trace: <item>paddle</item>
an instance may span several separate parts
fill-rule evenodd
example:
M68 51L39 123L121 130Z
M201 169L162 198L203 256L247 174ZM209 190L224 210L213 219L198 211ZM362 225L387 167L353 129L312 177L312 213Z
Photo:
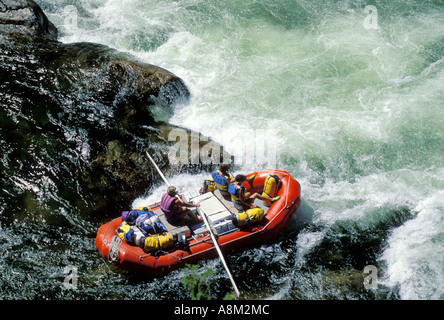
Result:
M237 299L238 298L240 297L240 293L235 282L227 265L216 238L212 231L209 223L205 213L202 210L202 216L205 224L210 234L214 244L217 252L225 269L234 288L236 295ZM157 165L153 159L147 151L146 153L148 157L155 167L164 181L169 187L171 185L170 184Z

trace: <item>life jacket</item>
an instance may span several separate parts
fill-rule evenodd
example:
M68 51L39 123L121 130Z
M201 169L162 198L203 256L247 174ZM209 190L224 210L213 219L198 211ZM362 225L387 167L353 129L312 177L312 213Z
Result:
M167 193L165 193L162 197L160 206L162 211L166 214L166 213L170 213L172 212L171 207L173 203L177 198L174 196L172 196Z
M164 233L147 236L142 243L143 243L142 249L146 252L149 253L157 251L163 249L168 249L174 246L174 240L173 238L169 232L164 232Z
M226 183L227 179L229 182L232 178L231 174L221 176L222 172L220 170L216 170L212 175L213 180L216 184L217 188L221 191L226 192L228 188L227 187Z
M264 196L268 198L272 198L275 197L279 188L279 184L280 180L278 176L276 175L268 175L264 183L264 187L263 189L262 196ZM264 200L263 199L263 204L266 206L270 206L270 201Z
M240 212L233 214L233 223L236 227L240 227L248 224L256 222L260 222L263 219L264 215L264 209L260 208L253 208L242 212Z
M139 216L136 221L136 225L144 235L145 236L149 235L150 234L155 234L165 232L167 231L166 227L163 224L159 219L158 215L154 213L150 212L146 212L146 213Z
M233 182L228 187L228 191L231 195L231 201L239 204L243 204L242 203L239 196L239 191L241 188L245 190L245 187L242 185L238 185Z

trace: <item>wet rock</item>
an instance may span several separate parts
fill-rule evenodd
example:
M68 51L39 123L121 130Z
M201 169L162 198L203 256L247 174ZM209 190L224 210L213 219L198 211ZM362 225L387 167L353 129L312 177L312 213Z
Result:
M9 147L4 150L6 167L19 179L29 180L38 187L46 179L63 192L78 209L95 215L104 212L111 215L126 207L158 180L158 174L146 157L145 150L149 149L161 168L169 175L186 170L197 170L198 164L171 167L168 155L171 147L176 142L168 140L168 132L178 128L155 121L151 107L170 109L177 101L186 102L189 97L189 91L184 81L169 71L156 66L138 61L128 54L119 52L104 45L91 43L57 43L57 30L33 0L0 0L0 76L2 80L0 94L0 124L8 142L15 131L24 137L10 142ZM8 178L1 182L14 185Z
M174 103L179 99L183 99L189 97L189 91L182 79L167 70L151 64L120 60L110 61L108 66L111 74L118 80L121 87L128 89L128 94L135 95L142 100L151 100L155 96L154 101L163 105L170 105Z
M28 66L46 74L38 76L48 78L47 83L51 90L76 91L83 90L87 94L106 104L122 105L143 106L158 104L168 107L179 99L187 99L190 95L184 81L167 70L156 66L138 61L128 54L121 53L113 49L103 45L92 43L76 43L68 44L57 42L57 28L51 23L38 5L32 0L0 0L0 53L4 52L5 56L22 56L22 61L29 62Z
M0 0L0 33L12 35L20 34L20 35L36 37L43 37L53 41L57 41L58 32L56 27L51 23L38 5L32 0Z
M97 202L101 204L101 211L109 210L115 213L122 209L128 208L134 199L144 195L153 184L163 183L159 174L147 156L145 151L148 151L167 178L181 172L192 172L211 171L223 161L232 158L229 154L223 151L223 147L196 132L165 124L161 124L150 133L146 133L144 141L139 143L139 148L131 149L129 142L125 146L121 140L109 141L104 151L93 160L89 169L84 171L84 178L88 185L89 193L94 194ZM182 163L173 161L175 156L175 147L178 142L169 138L170 132L181 132L187 139L182 146L188 149L187 156ZM191 146L192 140L191 135L197 136L199 140L198 145L194 146L196 150ZM146 149L139 149L141 144ZM210 154L205 154L208 149Z

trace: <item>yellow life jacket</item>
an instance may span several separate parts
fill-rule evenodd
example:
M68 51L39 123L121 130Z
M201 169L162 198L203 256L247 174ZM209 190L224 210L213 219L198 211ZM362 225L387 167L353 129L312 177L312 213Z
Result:
M219 170L215 170L217 171L212 174L213 181L215 182L218 189L223 192L226 192L228 188L226 184L226 180L231 181L232 177L231 174L225 175L223 175L221 171Z
M265 181L262 196L264 196L268 198L272 198L276 196L278 189L278 183L280 180L278 176L274 175L268 175ZM266 207L271 205L270 201L264 200L263 199L263 203Z
M148 253L154 252L163 249L167 249L173 246L174 242L173 238L169 232L163 232L165 233L156 234L149 236L146 237L144 242L143 245L143 250Z
M246 188L242 185L238 185L235 183L231 183L228 188L228 192L231 194L231 198L232 202L234 202L238 204L242 204L242 203L239 196L239 191L242 187L244 189Z
M242 212L238 212L237 214L233 214L233 223L236 227L240 227L248 224L261 221L265 215L264 213L264 209L260 208L253 208Z

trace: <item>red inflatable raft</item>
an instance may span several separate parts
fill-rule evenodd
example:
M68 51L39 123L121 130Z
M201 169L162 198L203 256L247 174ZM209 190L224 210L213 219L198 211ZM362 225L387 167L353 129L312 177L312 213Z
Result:
M223 197L218 190L202 194L198 192L181 194L181 198L187 201L201 204L197 211L200 215L205 214L217 238L221 251L227 253L233 250L237 250L266 241L275 237L286 227L292 216L301 204L300 193L300 184L286 171L269 169L249 174L247 178L256 175L251 183L247 181L243 183L247 191L262 193L268 176L277 176L279 181L276 186L275 193L271 196L280 196L279 200L265 206L261 200L256 200L255 204L264 209L264 214L261 220L236 227L233 223L233 217L237 212L230 200ZM148 253L141 247L129 244L118 236L116 230L122 223L121 216L103 225L99 229L96 237L95 244L102 256L107 260L122 269L151 274L163 274L190 264L196 263L200 260L214 258L218 256L208 230L204 224L189 226L176 227L168 224L160 208L160 202L149 206L152 212L158 215L160 220L165 226L174 239L174 243L170 248Z

